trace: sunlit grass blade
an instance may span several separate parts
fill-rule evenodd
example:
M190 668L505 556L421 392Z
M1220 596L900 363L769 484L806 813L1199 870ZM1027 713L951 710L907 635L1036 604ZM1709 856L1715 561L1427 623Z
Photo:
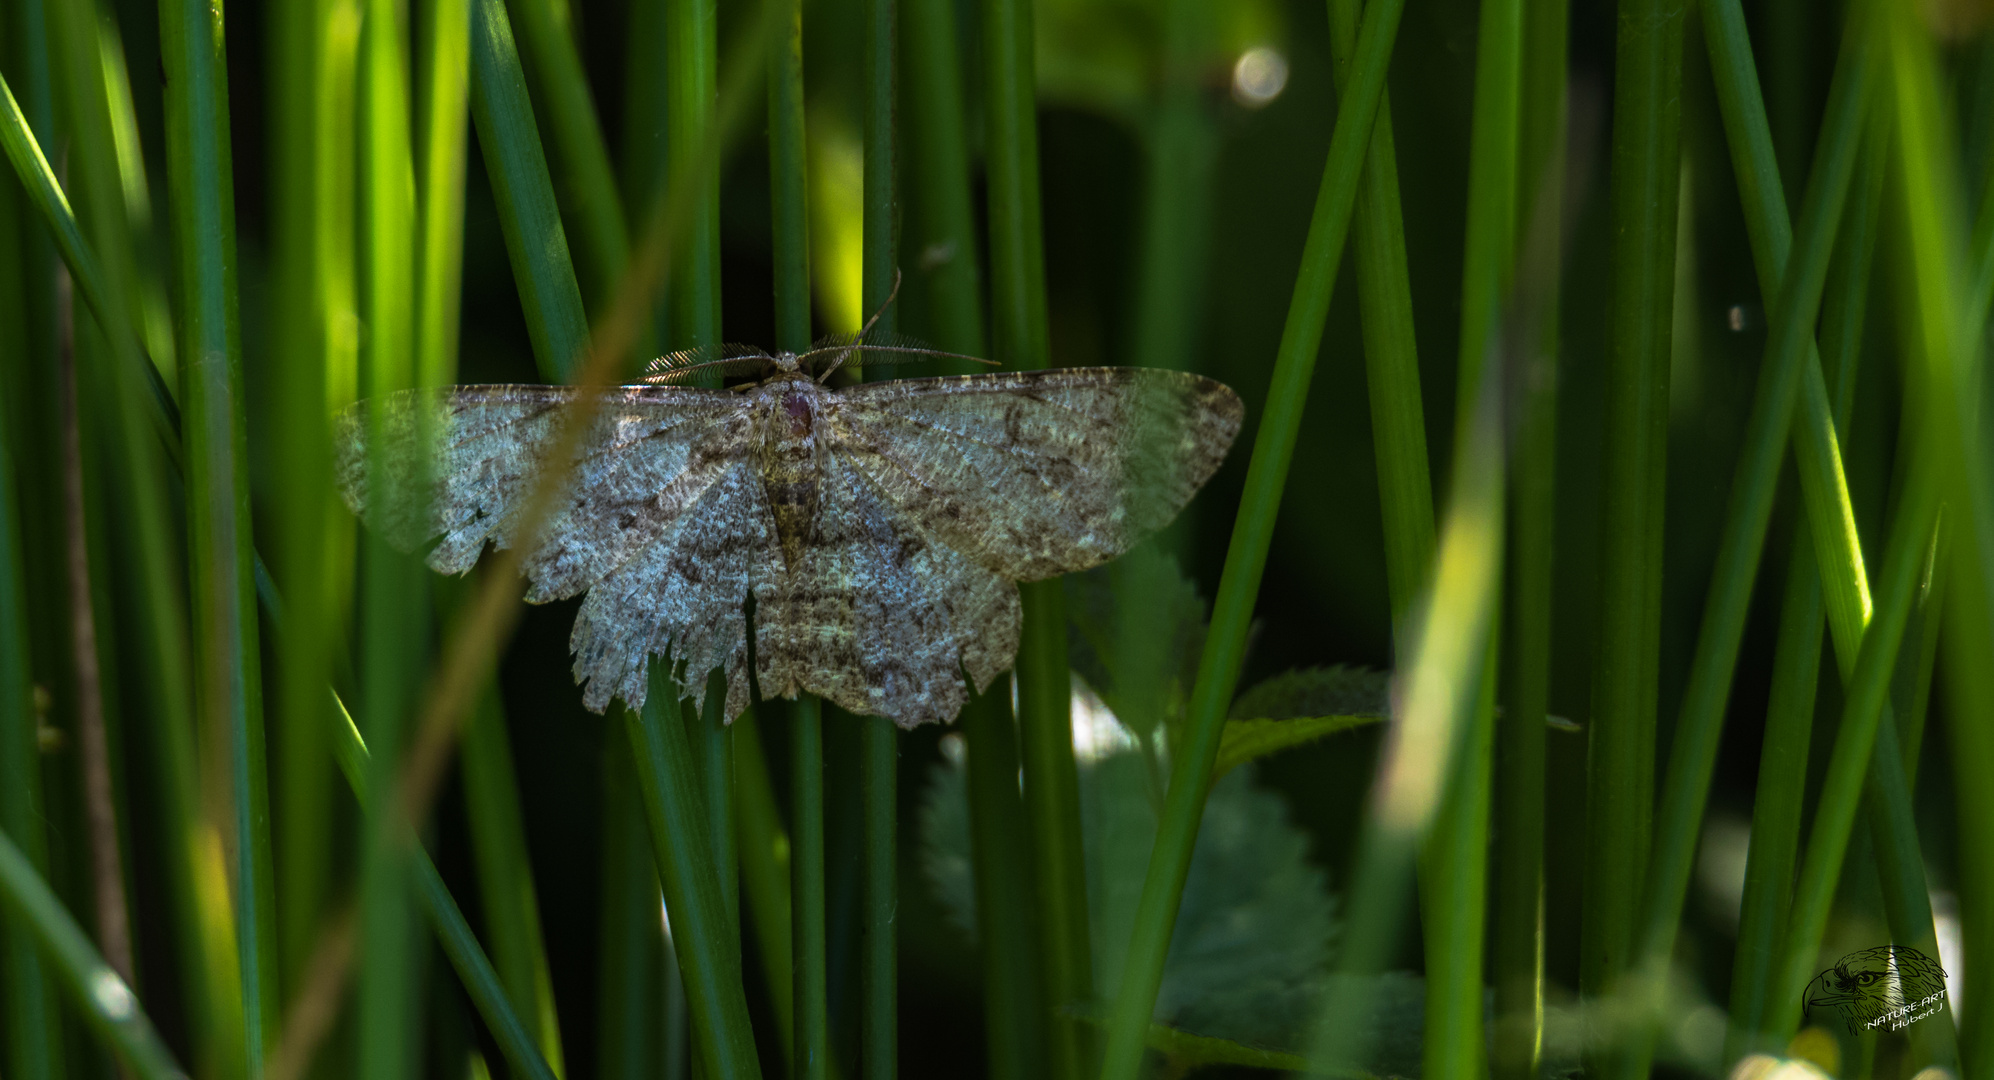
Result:
M279 1024L279 982L259 651L247 474L246 421L237 306L233 180L222 10L196 0L163 0L160 15L169 206L177 248L176 268L187 484L196 716L223 752L212 773L231 815L229 829L245 1028L251 1061L260 1060Z
M179 1067L127 985L107 965L23 853L4 832L0 830L0 896L13 920L25 924L49 962L51 969L97 1036L117 1051L120 1062L144 1080L185 1080L187 1074Z
M1652 811L1662 559L1661 544L1679 171L1679 136L1684 5L1680 0L1623 0L1619 5L1609 182L1613 239L1605 380L1597 647L1589 741L1584 890L1579 981L1581 994L1596 1000L1611 990L1628 963L1649 849ZM1603 1066L1603 1044L1587 1046L1588 1068Z
M1239 675L1249 626L1321 336L1391 50L1403 9L1402 0L1376 0L1364 13L1352 66L1357 73L1339 102L1336 124L1267 398L1267 411L1259 423L1239 510L1183 730L1184 742L1173 749L1173 773L1111 1019L1103 1074L1106 1080L1130 1080L1138 1070L1224 720Z
M361 351L364 390L369 397L368 488L373 516L399 512L397 504L427 497L412 485L399 489L390 482L382 434L388 395L421 384L426 373L417 352L416 298L422 285L417 244L419 226L410 106L411 83L396 4L371 0L365 6L358 70L361 320L367 331ZM362 853L359 962L357 972L358 1066L367 1076L390 1080L411 1076L423 1038L415 1017L423 996L417 959L412 876L405 836L415 821L396 820L405 808L392 805L374 816ZM361 719L372 751L370 785L377 791L391 791L413 740L414 715L431 628L426 571L418 560L394 550L376 530L363 535L359 619Z
M693 187L692 204L684 226L683 239L673 257L670 290L672 345L684 348L720 343L720 250L719 227L720 172L718 158L709 159L702 150L716 123L715 107L718 85L717 0L664 0L666 150L672 176L682 178Z
M1086 1032L1066 1008L1090 999L1094 991L1076 765L1073 758L1064 602L1059 581L1022 584L1023 629L1015 668L1025 804L1034 866L1041 973L1047 993L1047 1045L1054 1076L1073 1080L1092 1068ZM1040 197L1032 0L993 0L983 5L984 87L993 359L1015 369L1036 369L1051 366ZM867 303L883 298L872 224L874 195L868 183ZM874 133L869 119L868 150Z
M1487 1069L1483 1015L1483 979L1495 718L1496 640L1491 609L1481 640L1485 658L1479 673L1480 684L1460 742L1460 758L1423 853L1421 886L1426 965L1426 1005L1423 1076L1472 1080ZM1480 13L1470 157L1457 384L1456 446L1473 446L1483 381L1497 378L1495 350L1512 267L1519 210L1517 193L1524 13L1521 0L1484 0ZM1500 464L1493 476L1482 480L1494 489L1467 497L1494 499L1494 529L1502 530L1503 479ZM1499 606L1501 572L1485 585L1490 608ZM1518 717L1540 733L1542 723Z

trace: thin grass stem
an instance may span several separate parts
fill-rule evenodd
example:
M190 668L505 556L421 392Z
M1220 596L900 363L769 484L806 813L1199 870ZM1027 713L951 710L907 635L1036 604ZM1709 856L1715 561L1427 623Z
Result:
M750 708L733 721L736 776L734 790L741 882L785 1059L790 1061L794 1045L795 964L792 937L792 837L785 831L763 740L762 710Z
M1498 1080L1529 1080L1537 1075L1543 1053L1546 753L1545 732L1551 682L1556 492L1560 284L1548 287L1540 337L1515 358L1522 390L1513 438L1508 515L1508 552L1502 678L1503 712L1498 724L1495 820L1495 914L1491 929L1496 1028L1491 1041L1491 1070ZM1565 96L1569 10L1564 0L1525 5L1520 101L1518 212L1525 221L1532 206L1559 206L1563 201L1567 112ZM1546 221L1556 243L1559 227Z
M983 356L986 347L985 318L980 282L980 257L971 192L964 101L965 89L959 61L959 37L954 8L944 0L901 0L907 126L901 133L906 147L909 179L918 196L911 201L916 212L915 237L923 256L913 272L925 277L929 308L927 319L940 346L952 352Z
M601 894L598 956L596 1070L604 1080L651 1080L660 1060L659 1018L662 1014L661 976L663 971L662 900L628 743L611 732L604 746L601 817L602 839Z
M536 1045L533 1031L508 1002L508 990L483 950L429 856L412 835L404 832L400 841L412 850L413 892L465 990L512 1067L527 1080L556 1080ZM363 812L371 818L377 810L373 796L376 775L369 746L336 695L330 701L335 720L333 747L335 758Z
M1110 1022L1103 1076L1108 1080L1131 1080L1138 1071L1227 709L1239 676L1248 630L1328 308L1393 43L1404 8L1401 0L1377 0L1363 13L1353 67L1356 74L1339 102L1334 132L1268 394L1267 413L1261 419L1213 613L1184 725L1184 742L1174 750L1171 783L1135 919L1128 956ZM1398 905L1389 875L1377 879L1395 919Z
M792 885L795 1045L791 1074L797 1080L822 1080L830 1074L830 1041L826 976L827 958L824 849L824 766L821 701L806 694L791 708Z
M1434 512L1410 286L1389 94L1381 97L1360 184L1356 214L1351 227L1375 451L1379 472L1380 507L1384 528L1388 590L1397 641L1407 633L1404 623L1428 580L1434 548ZM1330 6L1330 29L1338 93L1346 93L1356 44L1361 4L1356 0L1336 0Z
M144 1080L185 1080L186 1076L158 1034L125 981L109 968L25 855L4 831L0 831L0 898L13 918L28 928L72 1002L95 1033L118 1054L119 1061Z
M1589 732L1586 845L1580 969L1580 993L1595 1000L1610 991L1629 964L1651 834L1660 607L1661 547L1670 351L1678 206L1680 94L1685 5L1678 0L1624 0L1619 5L1610 173L1612 229L1609 356L1605 379L1598 643ZM1588 1068L1604 1066L1602 1045L1587 1046Z
M756 1078L760 1072L742 988L737 937L728 932L727 914L722 908L725 896L710 845L710 811L705 804L714 793L700 781L700 762L695 756L669 676L653 664L651 692L642 712L626 712L625 722L637 764L638 781L667 904L677 931L674 936L695 1031L694 1047L707 1076Z
M6 439L0 438L0 525L0 832L20 838L19 857L29 872L41 873L47 868L40 753L29 644L30 633L14 464ZM35 932L25 920L9 918L0 923L0 979L4 979L6 1012L0 1016L0 1033L4 1035L6 1074L36 1080L52 1080L60 1071L59 1030L52 985L36 943ZM18 248L0 252L0 257L20 255Z
M277 1033L280 988L263 725L261 675L249 507L246 421L237 304L232 164L222 10L196 0L161 0L160 17L169 202L177 252L182 401L186 409L185 443L196 715L220 752L213 775L226 778L219 800L228 807L242 993L249 1060L258 1061Z

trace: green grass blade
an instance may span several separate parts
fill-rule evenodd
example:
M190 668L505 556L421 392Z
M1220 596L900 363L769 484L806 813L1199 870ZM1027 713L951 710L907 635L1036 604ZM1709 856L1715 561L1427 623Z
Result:
M270 116L273 274L272 353L283 358L272 373L272 455L287 465L269 491L275 537L273 573L291 603L276 652L277 836L279 919L287 993L295 990L315 945L332 875L332 792L325 687L330 673L327 646L334 602L329 570L334 557L329 535L332 520L330 404L327 400L330 335L328 292L352 267L328 245L319 222L352 205L351 187L330 182L339 172L324 132L333 126L351 128L350 55L342 65L326 8L300 4L272 12L270 54L273 58ZM347 86L346 93L321 92L336 84Z
M924 276L929 308L926 319L940 348L969 355L982 355L985 348L985 320L980 282L980 251L972 202L959 42L954 7L945 0L902 0L905 74L904 101L907 124L903 131L909 180L919 196L913 199L915 245L924 255L914 273Z
M1679 0L1623 0L1619 6L1609 194L1612 222L1610 340L1605 379L1598 643L1588 764L1587 828L1580 966L1580 993L1594 998L1609 991L1629 963L1651 830L1660 613L1661 539L1678 194L1681 57L1685 5Z
M1047 1034L1053 1075L1073 1080L1091 1068L1085 1030L1065 1007L1085 1002L1094 993L1076 767L1073 758L1063 590L1057 580L1022 584L1023 626L1016 668L1025 800L1037 890L1040 966L1051 1013ZM993 358L1014 369L1037 369L1051 365L1040 199L1032 0L993 0L985 4L983 30L992 307ZM879 284L870 246L867 267L868 307Z
M486 165L535 357L542 378L549 382L566 382L575 377L588 342L588 325L512 32L503 0L473 0L471 107L480 146Z
M565 5L556 0L516 0L510 5L537 99L549 126L559 178L558 185L572 225L588 295L608 300L628 258L628 230L623 203L581 59L568 22Z
M891 1080L898 1075L899 1055L897 813L899 730L882 717L865 717L861 736L864 846L863 931L861 970L860 1071L869 1080ZM899 200L896 185L897 0L865 0L862 8L862 185L861 303L868 316L879 311L876 328L890 333L898 327L898 313L888 304L899 284ZM1069 820L1074 864L1078 866L1078 815ZM1084 885L1081 892L1080 957L1085 958ZM1064 943L1069 922L1049 932L1055 948ZM1059 727L1070 773L1070 738L1063 723ZM1058 668L1064 692L1063 636ZM1033 640L1029 612L1024 633L1027 644ZM1055 606L1049 616L1063 624L1063 613ZM1021 684L1027 665L1020 659Z
M1545 731L1552 672L1552 631L1556 518L1557 391L1560 338L1559 288L1553 285L1545 299L1542 335L1515 358L1523 391L1514 423L1508 516L1508 567L1500 686L1504 711L1497 730L1495 913L1491 928L1495 1005L1490 1069L1498 1080L1529 1080L1537 1075L1543 1048L1546 752ZM1520 108L1518 210L1525 221L1534 208L1561 205L1564 193L1568 3L1558 1L1525 5Z
M1339 102L1336 124L1268 394L1267 412L1260 420L1246 482L1184 727L1185 741L1173 752L1173 774L1110 1023L1103 1076L1108 1080L1130 1080L1138 1070L1226 712L1239 674L1248 630L1322 332L1391 51L1404 5L1398 0L1378 0L1364 11L1353 67L1357 74Z
M604 746L601 818L602 838L601 893L598 958L596 1072L606 1080L647 1080L657 1074L663 940L659 884L627 743L611 734Z
M1033 868L1018 781L1019 769L1016 731L1005 694L997 688L969 702L960 716L967 757L972 868L976 893L977 933L982 960L990 1075L996 1080L1031 1080L1045 1072L1045 1013L1037 950L1033 948Z
M707 1076L755 1078L761 1075L741 982L738 935L729 932L724 892L711 849L709 795L699 776L700 765L680 717L681 710L668 676L653 664L650 697L641 713L626 713L625 723L637 763L637 773L655 854L673 924L690 1013L694 1021L696 1052Z
M4 442L0 442L0 831L21 838L21 858L29 870L39 872L46 867L40 755L33 681L29 657L29 627L13 460ZM4 980L6 1012L0 1015L0 1034L8 1050L4 1060L8 1074L30 1080L50 1080L60 1074L60 1050L55 1037L58 1027L52 986L37 948L33 929L25 921L11 918L0 923L0 979ZM19 255L18 248L0 255Z
M761 716L752 708L734 720L736 817L742 884L786 1062L792 1059L794 1032L795 963L792 942L792 841L784 828L762 737Z
M1851 23L1830 101L1823 142L1806 192L1796 246L1783 275L1727 516L1689 682L1677 727L1657 822L1656 843L1634 954L1645 1002L1658 1002L1696 853L1734 671L1776 491L1794 405L1808 355L1846 198L1854 178L1872 72L1859 23ZM1622 1077L1645 1072L1650 1049L1639 1038L1631 1042Z
M1368 388L1384 531L1388 588L1397 636L1403 636L1403 622L1428 582L1434 547L1433 502L1412 305L1389 94L1382 95L1361 178L1351 236L1354 246ZM1330 5L1330 26L1338 92L1346 92L1356 46L1360 9L1359 0L1338 0Z
M693 202L672 261L669 289L674 346L686 348L720 343L720 250L719 227L720 165L718 157L705 154L705 145L717 122L716 110L718 57L716 0L664 0L666 144L671 176L693 186Z
M791 849L793 933L795 973L794 990L795 1044L791 1074L797 1080L822 1080L829 1075L831 1060L827 981L826 898L824 852L824 763L821 701L804 694L791 710L791 799L793 824Z
M461 757L466 806L480 885L479 893L496 968L515 1012L531 1020L535 1044L556 1076L566 1075L557 1010L542 933L540 906L534 883L505 715L495 683L481 695L476 715L464 733Z
M520 1076L536 1080L555 1080L553 1072L541 1057L531 1030L513 1009L507 998L507 991L426 852L405 832L400 840L412 848L413 892L467 993L508 1060ZM369 746L336 695L330 701L335 720L333 748L337 762L363 812L372 815L375 769Z
M96 1035L115 1050L122 1064L144 1080L185 1080L187 1074L179 1067L124 981L108 967L23 852L0 830L0 896L13 918L28 927L56 975Z
M1850 635L1837 625L1838 655L1847 653L1842 638L1859 635L1860 648L1849 676L1847 701L1809 842L1779 971L1780 987L1800 987L1809 976L1819 944L1864 772L1882 772L1885 784L1902 780L1901 765L1891 769L1893 747L1881 747L1878 728L1885 727L1890 671L1916 589L1938 503L1947 494L1957 498L1970 529L1986 496L1974 486L1982 466L1964 451L1982 432L1977 419L1976 334L1971 330L1984 315L1969 305L1964 254L1955 246L1965 231L1954 179L1950 140L1939 114L1924 26L1887 7L1881 37L1890 58L1897 134L1891 150L1900 164L1907 233L1904 270L1896 278L1907 286L1905 317L1900 320L1907 355L1916 358L1906 395L1920 436L1886 546L1876 618L1866 632ZM1798 1004L1784 1002L1776 990L1772 1031L1786 1032L1798 1021ZM1874 768L1868 762L1872 740L1880 742ZM1941 493L1955 479L1968 482L1955 492Z
M798 1080L823 1080L831 1066L826 924L824 771L822 702L804 693L790 710L791 750L788 910L790 917L784 953L791 963L785 979L771 980L772 988L789 990L789 1001L777 1005L778 1016L788 1013L784 1039L790 1053L790 1075ZM780 31L771 36L768 75L771 220L777 349L807 350L810 340L809 221L803 51L803 12L800 0L788 0L780 10Z
M418 384L433 387L456 382L462 284L464 195L468 132L470 0L430 0L422 6L426 50L417 63L418 145L418 197L420 241L417 253L418 286L415 327Z
M236 925L250 1061L257 1061L274 1040L279 1019L279 981L258 639L246 454L246 422L237 307L232 165L222 9L196 0L161 0L160 19L169 202L176 243L182 392L186 412L185 443L196 707L203 729L217 732L230 807Z
M418 354L416 297L425 284L416 243L420 226L411 126L409 65L404 53L398 6L388 0L369 0L365 7L358 71L361 320L367 331L361 352L364 389L370 400L369 491L375 514L392 513L394 501L422 498L416 490L397 490L388 482L380 426L385 423L383 402L395 391L420 385L427 372ZM422 1043L417 1004L423 1000L413 905L414 876L403 832L415 824L376 815L361 857L360 941L356 1000L358 1068L369 1076L389 1080L412 1076ZM372 749L371 785L376 792L392 790L413 737L432 617L426 570L417 559L393 550L377 530L363 534L359 628L361 714Z
M1496 636L1489 632L1475 715L1462 743L1462 759L1423 854L1422 896L1426 965L1426 1011L1423 1076L1473 1080L1487 1069L1483 1016L1483 977L1495 716ZM1521 0L1485 0L1481 7L1476 64L1457 381L1457 446L1469 446L1482 385L1490 376L1515 249L1524 10ZM1494 498L1501 501L1501 473L1496 473ZM1541 733L1541 722L1518 718ZM1499 575L1489 593L1499 593Z
M1140 122L1147 159L1141 185L1141 208L1134 291L1126 357L1133 364L1177 370L1190 369L1197 345L1212 212L1213 179L1220 141L1218 127L1204 97L1199 75L1213 30L1213 7L1195 0L1169 0L1160 10L1161 40L1155 97Z

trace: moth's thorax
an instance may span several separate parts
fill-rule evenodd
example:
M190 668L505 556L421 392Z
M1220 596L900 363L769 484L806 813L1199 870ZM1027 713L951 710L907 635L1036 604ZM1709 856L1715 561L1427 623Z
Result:
M791 364L756 392L758 400L755 404L762 417L759 463L764 490L773 515L788 567L795 568L812 530L819 499L821 452L818 428L828 393L811 378L795 369L794 355L785 353L777 358L778 365L787 357Z

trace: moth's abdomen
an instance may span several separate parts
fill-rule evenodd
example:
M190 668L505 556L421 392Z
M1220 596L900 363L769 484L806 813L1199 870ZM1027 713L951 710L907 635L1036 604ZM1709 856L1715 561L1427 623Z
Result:
M787 383L770 395L764 424L760 466L762 485L777 528L786 566L794 571L812 534L820 503L821 472L816 431L821 394L808 379Z

